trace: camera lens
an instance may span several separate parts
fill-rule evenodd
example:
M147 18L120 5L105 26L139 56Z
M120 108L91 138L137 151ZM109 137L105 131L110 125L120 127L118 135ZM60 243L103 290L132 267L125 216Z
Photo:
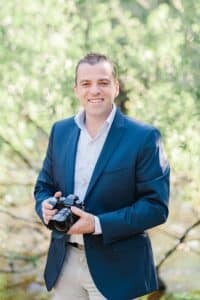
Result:
M58 224L56 221L54 225L56 230L64 232L68 231L69 228L68 227L66 223L67 222L59 222Z
M71 225L71 214L72 216L70 209L66 208L62 208L56 215L56 218L54 218L54 225L56 230L60 231L64 231L64 232L68 231Z

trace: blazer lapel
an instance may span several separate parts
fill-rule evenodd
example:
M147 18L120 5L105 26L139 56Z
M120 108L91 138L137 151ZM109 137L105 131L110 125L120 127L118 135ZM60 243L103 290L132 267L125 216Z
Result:
M124 131L124 118L120 111L118 110L117 109L116 114L105 142L102 150L98 159L91 178L87 191L85 198L85 203L87 198L87 197L92 190L105 167L112 154L115 150L121 139Z
M80 134L80 129L75 125L70 135L67 140L66 149L66 180L67 194L72 194L74 191L74 178L75 164L75 160L76 156L78 139Z

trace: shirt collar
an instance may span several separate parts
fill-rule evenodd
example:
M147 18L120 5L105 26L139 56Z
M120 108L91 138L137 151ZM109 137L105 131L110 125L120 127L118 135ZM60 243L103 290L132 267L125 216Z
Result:
M81 130L85 129L85 111L83 110L77 114L74 119L77 125ZM105 124L109 126L109 127L111 126L115 116L116 112L117 109L115 104L113 104L113 106L112 110L107 118L104 123Z

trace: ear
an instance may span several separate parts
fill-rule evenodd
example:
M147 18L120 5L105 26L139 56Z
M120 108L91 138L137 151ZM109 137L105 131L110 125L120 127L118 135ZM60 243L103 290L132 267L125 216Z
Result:
M74 93L77 98L78 98L78 96L77 85L75 83L74 88Z
M115 91L115 99L119 94L119 84L118 80L116 80L115 85L116 90Z

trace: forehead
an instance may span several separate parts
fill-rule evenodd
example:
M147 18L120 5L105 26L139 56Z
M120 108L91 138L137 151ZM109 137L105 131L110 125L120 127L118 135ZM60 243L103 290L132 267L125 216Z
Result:
M106 62L100 62L93 65L92 65L88 63L83 63L79 65L77 72L77 81L84 80L96 80L105 78L109 79L113 79L113 76L112 71L113 71L112 67L110 63L105 61Z

